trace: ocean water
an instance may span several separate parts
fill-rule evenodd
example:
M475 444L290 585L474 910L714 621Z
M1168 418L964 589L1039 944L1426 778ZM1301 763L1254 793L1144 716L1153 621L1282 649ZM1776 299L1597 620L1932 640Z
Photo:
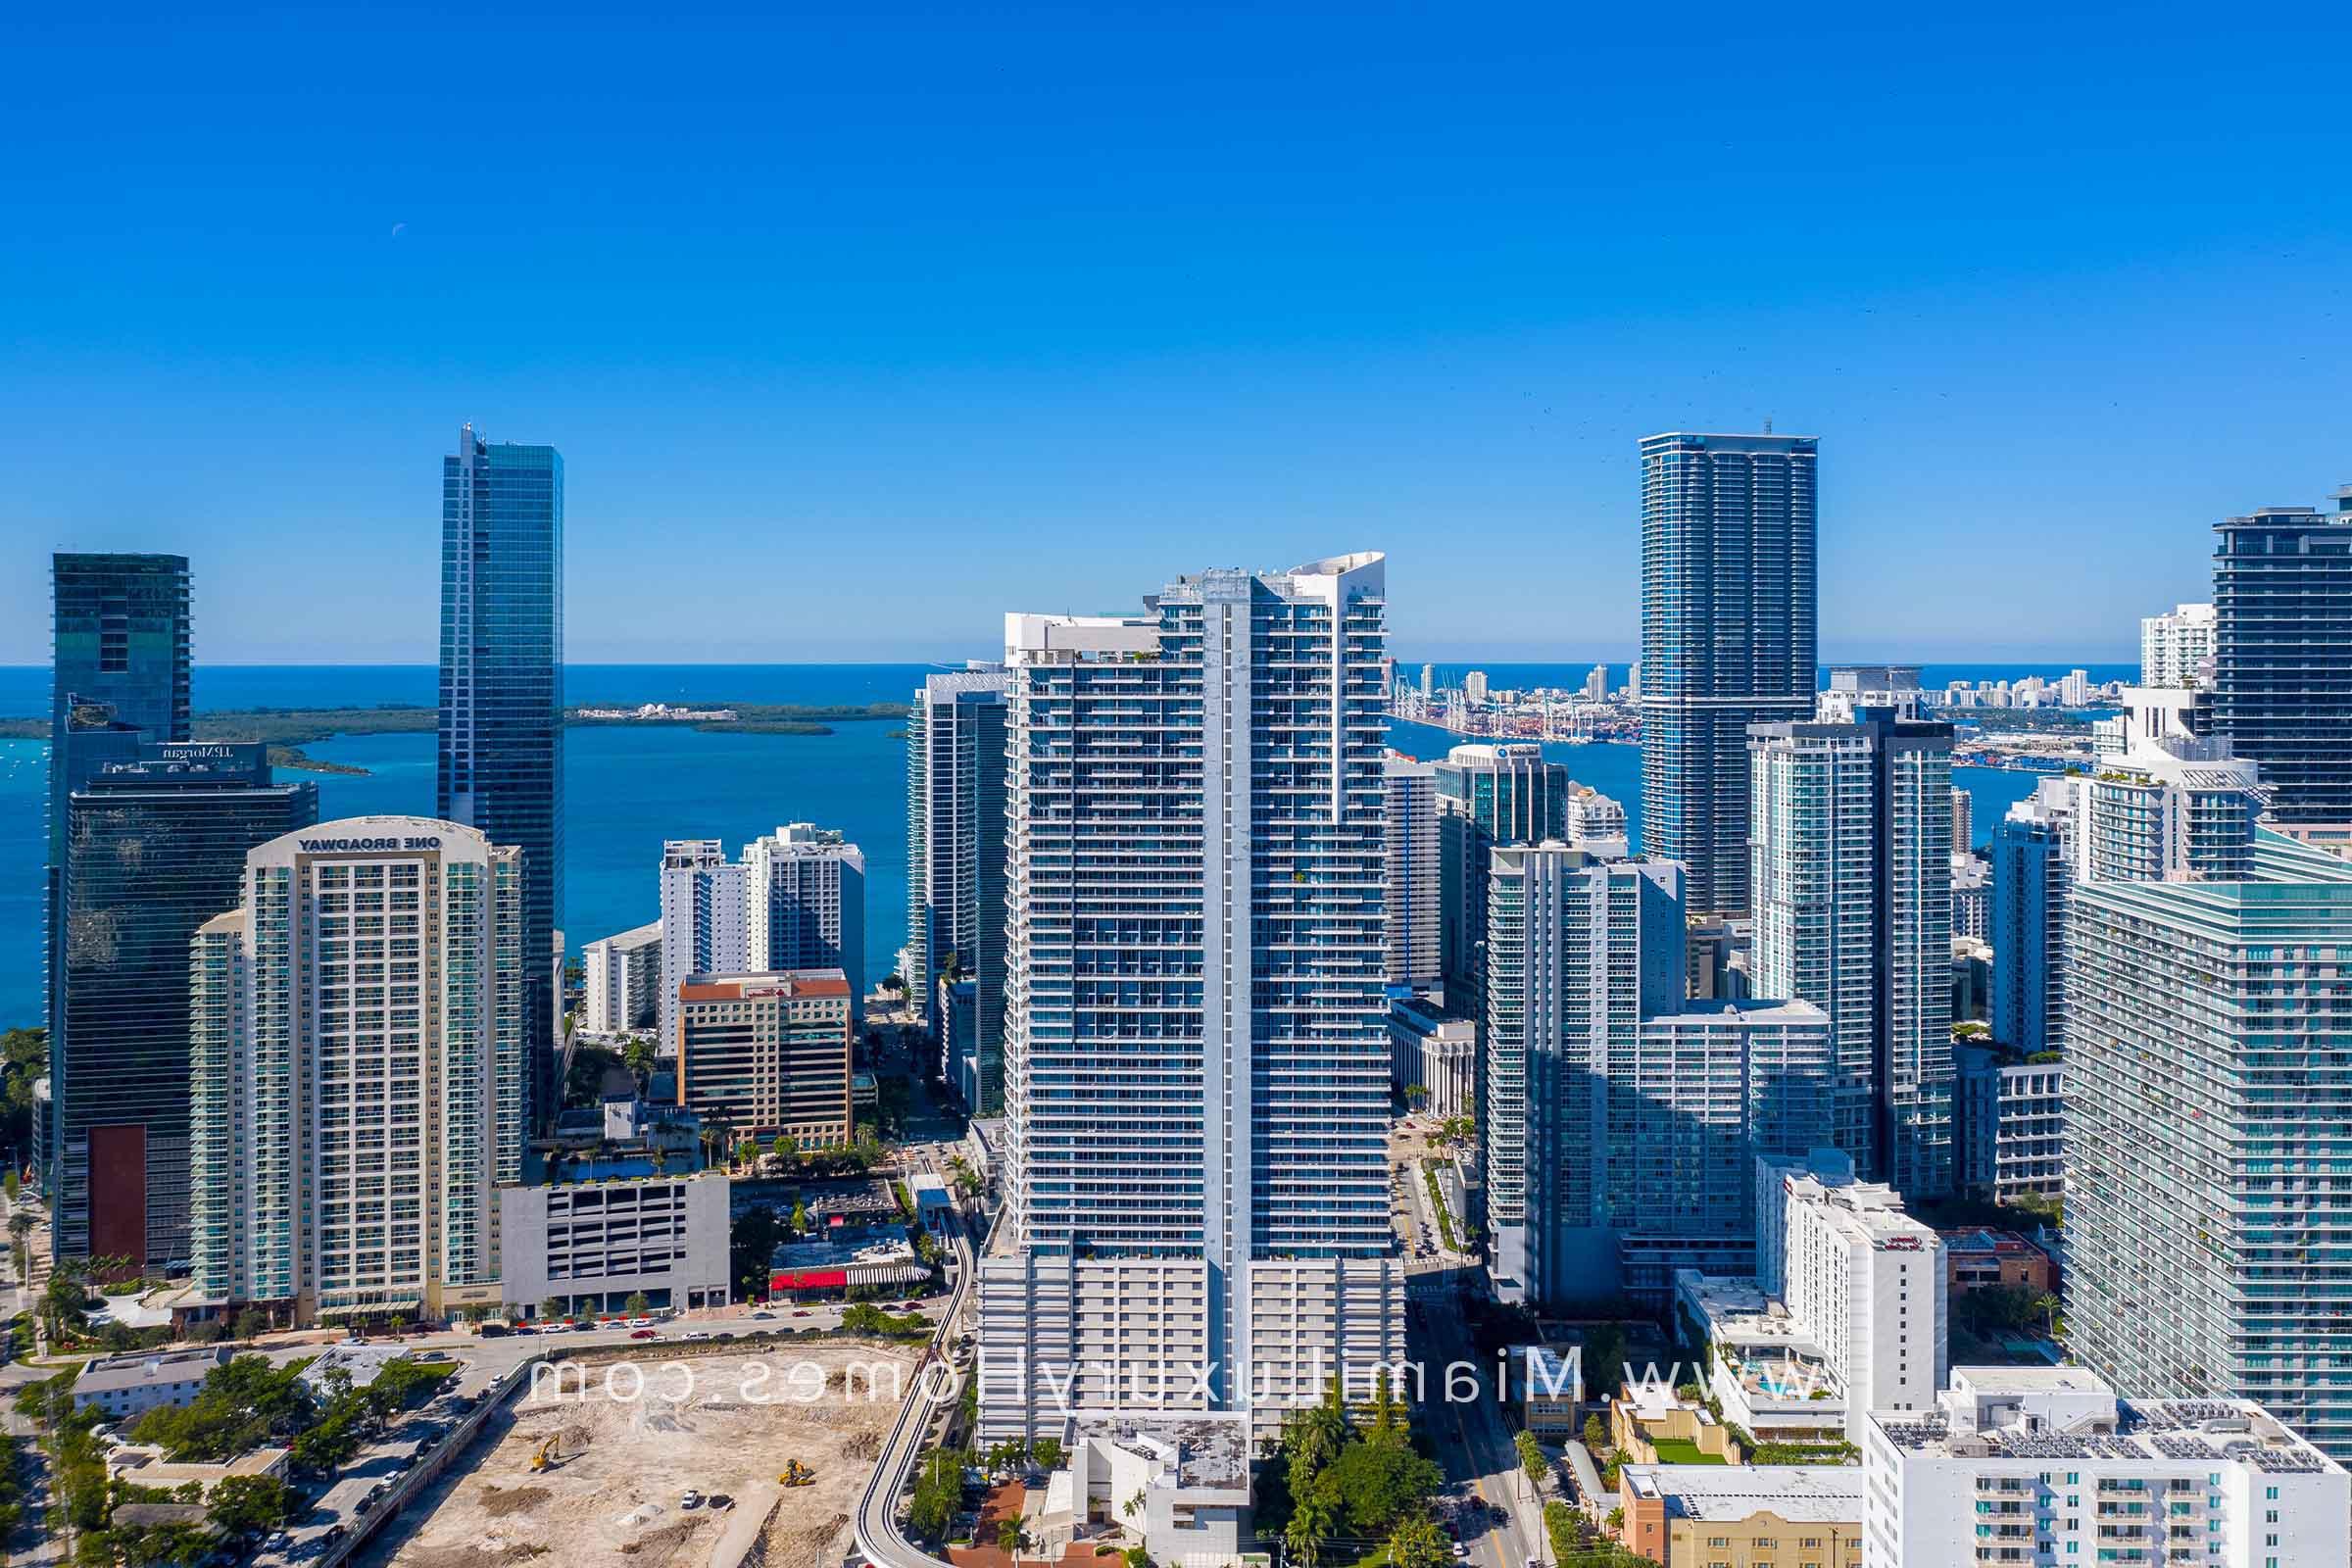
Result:
M720 837L729 847L800 819L843 830L865 855L868 984L887 973L905 937L906 855L904 743L894 722L842 723L826 737L706 734L672 726L573 728L566 735L567 838L565 932L573 947L657 917L660 844L666 838ZM570 666L565 673L568 702L618 705L657 701L841 704L906 700L932 664ZM47 743L37 740L0 740L0 1025L36 1022L41 1004L40 945ZM432 666L198 666L191 682L195 709L429 706L437 699ZM318 774L322 817L433 811L435 744L430 734L345 736L307 747L318 759L368 768L367 776ZM1636 845L1640 842L1640 754L1633 745L1546 745L1579 780L1625 803ZM1955 780L1973 792L1979 843L2011 804L2033 792L2032 774L1963 767ZM0 665L0 716L45 715L50 699L46 668ZM1577 685L1591 664L1484 665L1497 685ZM1391 741L1410 756L1437 758L1458 738L1427 725L1396 723ZM1928 666L1928 681L2057 673L2037 666ZM1467 665L1440 665L1441 678L1456 680Z

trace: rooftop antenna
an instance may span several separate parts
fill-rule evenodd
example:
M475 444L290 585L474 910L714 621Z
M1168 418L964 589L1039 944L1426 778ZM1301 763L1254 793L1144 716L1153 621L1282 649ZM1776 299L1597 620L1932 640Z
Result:
M1763 433L1768 434L1772 433L1773 429L1773 423L1771 416L1765 416L1763 422Z

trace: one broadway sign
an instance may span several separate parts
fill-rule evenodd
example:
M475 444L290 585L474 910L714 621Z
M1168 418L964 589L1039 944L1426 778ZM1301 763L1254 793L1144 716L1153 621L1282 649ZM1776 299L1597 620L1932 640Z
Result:
M438 851L443 842L439 836L408 836L400 837L307 839L297 841L300 849L304 854L367 853Z

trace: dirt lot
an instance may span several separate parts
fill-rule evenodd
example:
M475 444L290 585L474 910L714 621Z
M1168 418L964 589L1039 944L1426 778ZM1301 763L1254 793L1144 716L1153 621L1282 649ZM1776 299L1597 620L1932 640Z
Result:
M850 1516L896 1408L886 1381L875 1397L867 1367L896 1367L900 1378L911 1377L914 1356L873 1345L805 1344L753 1355L646 1356L642 1396L629 1400L630 1375L618 1372L607 1393L606 1366L589 1365L587 1394L566 1383L560 1398L545 1390L517 1396L513 1427L469 1470L414 1506L396 1529L395 1568L508 1568L545 1558L544 1568L704 1568L722 1537L748 1547L763 1516L769 1568L835 1568L850 1544ZM778 1474L793 1456L816 1469L813 1486L779 1489ZM731 1509L680 1508L681 1494L689 1488L733 1498ZM533 1475L530 1458L550 1435L558 1438L562 1456L554 1468ZM802 1362L823 1371L823 1394L813 1398L817 1371L793 1371ZM680 1367L694 1374L690 1394Z

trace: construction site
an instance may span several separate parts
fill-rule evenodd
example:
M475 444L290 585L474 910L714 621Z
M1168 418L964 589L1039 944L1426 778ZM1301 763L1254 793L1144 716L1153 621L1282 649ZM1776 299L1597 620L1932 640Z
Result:
M903 1349L862 1342L802 1342L752 1353L662 1355L587 1354L568 1364L562 1388L546 1382L517 1396L503 1433L485 1442L359 1555L362 1562L398 1568L508 1568L539 1559L567 1568L837 1568L852 1546L851 1516L898 1406L892 1392L911 1378L917 1357Z

